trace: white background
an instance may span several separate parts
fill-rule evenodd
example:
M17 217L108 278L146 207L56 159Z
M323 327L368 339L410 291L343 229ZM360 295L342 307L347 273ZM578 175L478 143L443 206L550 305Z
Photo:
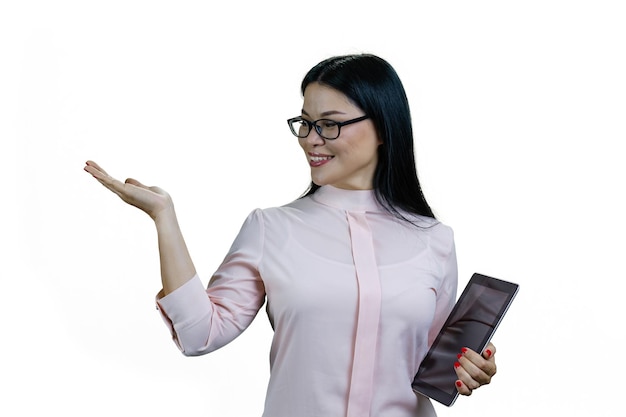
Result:
M335 53L371 52L388 59L403 79L412 106L420 177L427 197L441 220L455 228L462 286L475 271L518 282L522 289L495 337L499 372L492 383L448 409L437 407L441 416L524 416L528 415L615 416L622 410L624 330L623 284L624 278L624 142L626 138L626 13L621 1L449 1L443 2L374 1L233 1L118 1L3 1L0 6L0 60L1 302L1 415L14 416L51 415L260 416L267 379L271 331L263 310L248 331L224 349L198 359L180 356L152 304L160 283L154 228L147 216L120 201L82 170L85 161L92 158L120 180L131 175L146 183L160 186L172 193L188 244L204 283L218 265L247 214L254 208L285 204L300 195L308 183L308 167L284 120L300 113L299 83L308 68Z

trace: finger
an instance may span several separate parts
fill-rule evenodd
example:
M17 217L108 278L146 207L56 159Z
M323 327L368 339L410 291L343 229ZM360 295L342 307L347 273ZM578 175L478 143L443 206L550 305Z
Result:
M86 171L89 173L104 186L108 189L116 194L121 197L124 192L124 183L112 177L108 174L100 167L94 162L88 161L84 169Z
M490 356L486 350L492 351L489 347L480 355L471 349L465 348L462 351L462 357L468 361L461 361L462 364L467 365L468 370L475 379L484 384L488 383L493 375L495 375L496 371L495 356L494 358L495 347L492 345L493 350ZM489 358L485 358L488 354Z
M126 200L127 191L125 187L125 184L118 180L110 176L106 176L102 178L96 178L101 184L124 200Z
M87 161L86 165L84 168L85 171L89 173L97 180L103 185L108 188L112 191L119 191L119 184L114 183L116 180L112 177L103 169L93 161Z
M455 364L455 371L458 378L458 381L462 382L463 386L470 391L479 388L482 384L475 378L478 378L471 374L475 374L480 370L470 362L463 358L460 358ZM470 395L464 390L459 390L466 393L463 395ZM457 384L457 388L463 388Z
M89 165L85 165L84 170L96 178L98 178L99 175L103 175L102 174L98 169L93 166Z
M471 395L473 391L466 386L461 380L457 380L455 383L456 388L460 395L469 396Z
M125 191L124 184L128 184L139 187L145 189L150 190L151 188L144 185L137 180L132 178L126 179L124 183L112 177L94 161L90 160L86 162L85 170L91 174L104 185L112 191L121 196L120 192L121 193Z
M92 174L92 175L100 173L105 176L109 174L103 169L95 162L90 160L89 159L86 163L85 170L86 171Z
M458 362L459 366L454 365L460 380L471 389L475 389L482 385L489 384L493 375L496 373L496 367L494 359L488 360L483 358L483 357L472 350L464 348L462 353L459 356Z
M493 360L496 350L495 346L491 343L490 342L483 352L482 356L486 359L491 360Z

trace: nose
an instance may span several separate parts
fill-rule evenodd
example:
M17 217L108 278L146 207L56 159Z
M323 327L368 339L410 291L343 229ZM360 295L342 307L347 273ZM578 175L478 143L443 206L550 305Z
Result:
M324 145L325 143L325 139L319 135L319 134L315 128L311 129L311 130L306 138L300 139L305 143L307 143L313 146L317 146Z

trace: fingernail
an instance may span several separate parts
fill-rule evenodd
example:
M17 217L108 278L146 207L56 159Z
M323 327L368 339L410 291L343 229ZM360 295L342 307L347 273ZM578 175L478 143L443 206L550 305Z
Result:
M466 348L462 348L461 351L463 354L467 352L469 350Z
M484 352L486 352L488 358L492 356L492 351L488 349Z
M455 362L454 366L455 368L459 368L461 366L459 362Z
M459 359L462 358L463 355L461 354L457 354L457 358Z
M462 386L462 382L459 380L456 381L456 386L460 388Z

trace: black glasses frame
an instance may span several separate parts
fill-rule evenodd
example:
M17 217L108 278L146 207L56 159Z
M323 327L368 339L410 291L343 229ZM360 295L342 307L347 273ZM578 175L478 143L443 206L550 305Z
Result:
M338 138L340 134L341 127L368 119L370 117L366 115L346 121L342 122L338 122L334 120L324 118L313 121L306 120L300 116L288 119L287 122L289 126L291 131L296 137L301 138L306 138L314 128L318 135L323 138L329 140L333 140ZM334 123L337 127L337 135L334 137L327 137L322 135L322 126L318 125L318 122L322 122L322 121ZM297 121L302 122L308 125L309 129L306 135L302 136L298 132L294 130L293 123Z

